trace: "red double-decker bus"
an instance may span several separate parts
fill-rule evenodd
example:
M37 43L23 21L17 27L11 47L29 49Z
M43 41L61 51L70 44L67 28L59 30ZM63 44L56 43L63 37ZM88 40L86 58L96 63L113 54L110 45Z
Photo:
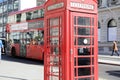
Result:
M40 60L43 60L44 56L44 5L43 5L41 6L40 6L24 10L15 12L9 14L8 19L8 23L6 27L7 35L6 34L7 43L6 54L13 56L17 56L29 58Z

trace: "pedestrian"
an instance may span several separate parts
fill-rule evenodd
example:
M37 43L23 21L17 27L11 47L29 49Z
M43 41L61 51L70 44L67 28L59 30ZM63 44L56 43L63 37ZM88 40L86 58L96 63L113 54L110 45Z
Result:
M2 51L2 49L4 53L4 49L3 44L1 39L0 41L0 61L1 59Z
M115 53L119 56L118 49L116 41L113 41L113 48L111 56L113 56L114 52Z

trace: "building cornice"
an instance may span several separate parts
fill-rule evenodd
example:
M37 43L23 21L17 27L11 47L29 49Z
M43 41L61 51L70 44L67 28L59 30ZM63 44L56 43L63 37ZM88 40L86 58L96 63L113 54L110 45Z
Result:
M120 5L115 5L117 6L106 7L98 8L98 12L102 12L112 10L116 9L120 9Z

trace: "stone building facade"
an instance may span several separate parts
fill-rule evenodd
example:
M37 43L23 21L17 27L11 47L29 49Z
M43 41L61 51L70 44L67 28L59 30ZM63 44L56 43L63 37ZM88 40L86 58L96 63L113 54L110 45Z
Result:
M98 34L99 50L99 54L111 54L112 52L112 43L113 41L117 41L119 50L120 52L120 0L98 0Z

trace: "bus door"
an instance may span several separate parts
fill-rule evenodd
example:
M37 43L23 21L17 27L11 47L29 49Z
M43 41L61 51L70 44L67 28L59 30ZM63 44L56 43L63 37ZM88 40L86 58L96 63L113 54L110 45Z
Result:
M45 68L44 66L45 70L45 76L47 77L43 77L46 79L44 80L63 80L62 77L63 76L62 73L63 72L62 69L63 66L62 61L62 54L61 50L62 46L61 48L62 42L62 33L61 31L62 27L62 23L61 21L62 17L61 15L57 15L57 12L56 14L56 18L55 15L46 19L47 21L46 31L47 29L46 33L47 31L46 35L47 33L46 41L47 39L46 43L47 41L46 45L47 43L46 47L47 45L47 51L45 57Z
M27 45L26 40L26 34L24 33L20 33L20 54L18 54L22 57L25 57L26 55L26 43Z
M97 30L96 26L98 26L94 23L98 23L94 21L98 21L96 19L96 15L92 14L78 13L72 12L71 19L72 26L71 28L73 32L71 34L72 36L71 37L72 41L73 55L72 54L73 63L71 71L73 71L74 75L73 75L74 77L70 80L98 80L96 79L97 75L97 71L96 66L97 62L94 61L97 61L97 52L96 48L97 44L97 41L95 36L96 32L95 30Z

